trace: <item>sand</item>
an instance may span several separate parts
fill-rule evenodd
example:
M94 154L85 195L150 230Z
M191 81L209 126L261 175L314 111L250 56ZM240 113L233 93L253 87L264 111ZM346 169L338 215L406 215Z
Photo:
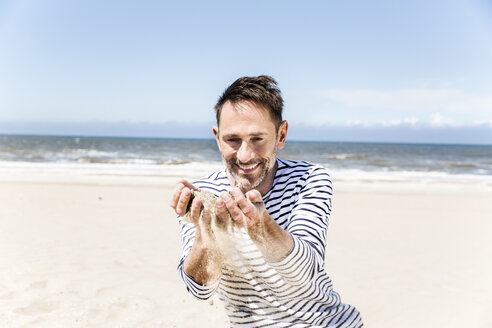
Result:
M195 300L187 293L176 272L181 249L177 220L168 206L172 188L171 181L150 184L139 179L72 179L68 176L64 178L0 179L0 327L228 327L227 318L218 299L202 302ZM492 194L482 192L461 194L457 191L445 192L446 188L432 190L411 188L411 193L393 184L381 189L339 184L335 180L335 194L329 231L326 265L335 287L345 301L359 308L367 327L492 327L492 291Z

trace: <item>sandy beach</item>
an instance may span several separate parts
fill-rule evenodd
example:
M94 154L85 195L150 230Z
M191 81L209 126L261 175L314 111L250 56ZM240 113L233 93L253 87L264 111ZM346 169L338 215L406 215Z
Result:
M200 302L189 296L175 271L182 250L177 223L168 203L175 177L154 183L136 178L91 179L28 176L7 179L4 175L0 182L0 327L228 327L228 322L219 300ZM492 194L488 192L461 192L456 186L450 193L447 188L402 188L396 183L377 189L362 185L338 183L334 180L335 192L328 239L326 266L343 301L354 305L361 311L366 327L491 327L492 293Z

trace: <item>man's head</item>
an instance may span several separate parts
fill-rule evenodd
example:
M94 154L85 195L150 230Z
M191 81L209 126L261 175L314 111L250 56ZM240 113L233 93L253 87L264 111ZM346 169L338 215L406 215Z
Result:
M250 102L263 107L267 109L275 125L277 130L282 122L283 101L280 90L277 86L277 83L274 78L265 75L261 75L257 77L242 77L238 79L225 90L219 99L215 107L217 126L220 126L220 117L222 108L227 101L234 105L240 102Z
M264 195L271 187L276 169L276 151L284 147L288 126L287 122L282 120L282 108L283 102L274 79L267 76L244 77L237 80L226 90L219 100L216 106L217 118L217 126L213 130L226 167L228 176L232 184L245 191L256 189Z

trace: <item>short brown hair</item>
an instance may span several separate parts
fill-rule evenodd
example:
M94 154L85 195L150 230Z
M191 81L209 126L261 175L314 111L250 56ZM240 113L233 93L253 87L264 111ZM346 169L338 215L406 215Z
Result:
M261 75L256 77L241 77L231 84L223 93L215 106L217 125L219 125L221 110L224 104L229 100L233 105L241 101L249 101L255 104L263 106L268 110L277 130L282 122L283 101L280 90L277 85L276 81L273 77L265 75Z

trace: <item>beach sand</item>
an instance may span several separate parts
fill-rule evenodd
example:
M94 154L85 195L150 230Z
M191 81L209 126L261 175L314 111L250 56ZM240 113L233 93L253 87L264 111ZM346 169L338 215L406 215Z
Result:
M102 178L84 181L58 178L38 180L23 177L22 181L2 180L0 186L0 327L228 327L228 320L218 299L202 302L192 299L175 272L181 254L181 243L176 219L168 205L173 185L169 182L152 184L125 179L117 183ZM401 191L397 184L380 190L340 184L336 183L328 240L326 267L343 301L354 305L361 311L366 327L492 327L492 267L492 195L488 193L465 193L422 190Z

